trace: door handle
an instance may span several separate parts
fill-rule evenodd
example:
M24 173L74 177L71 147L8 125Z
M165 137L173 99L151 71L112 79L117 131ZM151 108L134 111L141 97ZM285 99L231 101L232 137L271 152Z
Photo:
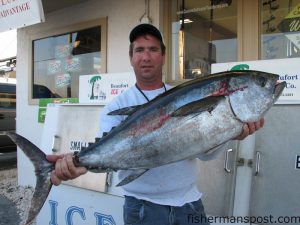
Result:
M259 176L258 175L260 171L260 166L261 154L258 150L256 153L256 157L255 172L255 176Z
M225 151L225 155L224 166L224 170L228 173L232 172L231 171L228 167L229 153L233 151L232 149L229 149Z
M59 138L61 138L57 135L54 135L53 139L52 140L52 148L51 146L52 152L58 152L59 150L59 146L60 148L58 141L59 143Z

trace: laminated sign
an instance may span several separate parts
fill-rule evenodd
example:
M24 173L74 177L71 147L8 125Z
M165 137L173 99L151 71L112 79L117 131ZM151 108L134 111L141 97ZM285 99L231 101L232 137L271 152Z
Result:
M134 73L116 73L102 74L88 75L80 76L79 89L79 102L84 104L93 103L97 104L104 105L111 101L115 97L120 94L127 89L135 84L136 81Z

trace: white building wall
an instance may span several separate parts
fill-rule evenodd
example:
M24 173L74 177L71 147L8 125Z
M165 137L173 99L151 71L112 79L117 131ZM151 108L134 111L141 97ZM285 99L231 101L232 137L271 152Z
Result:
M37 122L38 110L38 105L29 105L28 101L29 97L30 87L29 79L32 73L31 69L31 54L32 54L30 38L33 35L66 26L95 19L107 17L107 72L123 72L132 71L129 61L128 53L129 45L128 35L131 29L138 24L141 17L145 11L145 1L141 0L90 0L83 4L76 5L72 7L62 9L45 15L46 22L21 29L18 29L17 36L17 60L18 58L17 71L17 133L21 134L40 147L43 125ZM35 185L35 178L32 172L33 166L22 152L18 150L18 182L22 185ZM160 23L159 13L160 0L149 0L150 8L150 17L154 25L161 28Z

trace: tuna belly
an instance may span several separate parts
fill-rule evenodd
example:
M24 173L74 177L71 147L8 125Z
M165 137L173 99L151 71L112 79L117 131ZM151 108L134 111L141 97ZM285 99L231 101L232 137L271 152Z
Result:
M153 154L151 160L160 165L194 157L203 154L210 154L210 150L215 147L230 140L240 134L242 130L243 123L236 119L232 111L227 98L226 98L217 105L211 112L205 111L198 114L193 114L183 117L174 117L167 122L161 129L149 134L149 140L147 144L152 148L152 153L157 152L157 155Z
M130 140L126 140L127 145L130 146L127 150L123 149L124 151L118 155L119 165L125 169L132 168L150 168L178 161L194 157L203 154L209 154L211 149L235 137L241 133L242 129L243 123L236 119L232 112L227 97L217 105L212 112L205 111L197 114L193 114L182 117L173 117L166 121L163 126L156 130L143 135L135 137Z

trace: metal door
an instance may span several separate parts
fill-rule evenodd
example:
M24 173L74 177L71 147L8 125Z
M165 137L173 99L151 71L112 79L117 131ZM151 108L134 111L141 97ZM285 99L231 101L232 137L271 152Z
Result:
M254 159L251 200L250 205L250 215L256 219L256 223L261 224L266 224L283 223L288 225L295 224L300 224L300 156L300 128L299 124L300 118L300 107L291 105L289 106L275 106L270 110L266 116L266 123L264 128L256 136L256 142Z
M219 153L215 159L207 161L203 161L199 160L199 183L198 185L201 192L203 193L202 200L205 207L205 210L208 215L217 216L227 216L232 214L234 195L235 178L236 174L237 141L231 141L227 147L225 152Z

